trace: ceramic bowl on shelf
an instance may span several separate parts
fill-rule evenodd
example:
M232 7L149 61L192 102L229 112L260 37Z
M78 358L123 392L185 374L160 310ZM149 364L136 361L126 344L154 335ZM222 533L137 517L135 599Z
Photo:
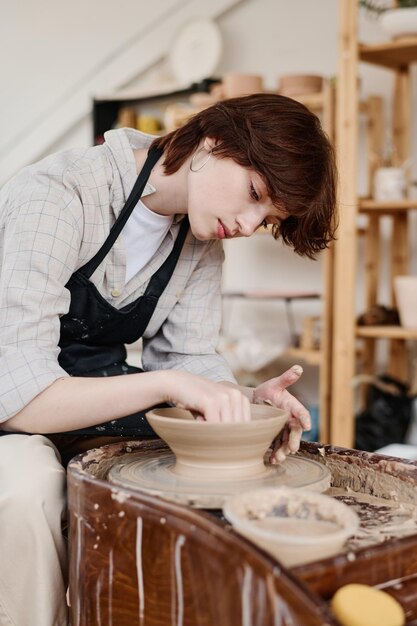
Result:
M229 73L224 75L222 83L224 96L226 99L231 98L244 96L263 92L264 89L263 84L263 79L260 75L244 74Z
M297 75L284 75L279 78L278 86L278 90L281 95L291 97L305 95L322 91L323 87L323 77L318 75L312 75L308 74L302 75Z
M341 551L347 539L354 534L359 526L359 519L355 512L346 505L328 496L307 490L284 487L277 487L244 492L227 499L223 509L224 514L235 530L269 553L287 566L294 566L329 557Z
M251 405L252 420L245 422L210 422L195 420L189 411L177 408L155 409L145 414L152 428L170 447L176 458L175 466L172 471L179 476L195 479L201 478L205 480L213 479L221 481L240 480L260 476L267 471L264 461L264 456L274 438L283 429L288 417L287 411L264 405Z
M402 8L391 9L383 12L378 19L382 30L393 39L397 39L413 37L417 37L417 7L406 7Z

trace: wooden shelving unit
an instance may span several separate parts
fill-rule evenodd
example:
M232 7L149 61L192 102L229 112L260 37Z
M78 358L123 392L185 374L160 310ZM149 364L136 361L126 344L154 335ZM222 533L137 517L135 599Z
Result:
M417 60L417 38L414 37L370 45L358 43L358 53L360 60L366 62L393 70L403 70L407 71L409 65Z
M189 96L195 93L207 93L211 85L219 81L216 79L207 78L198 83L194 83L188 86L180 87L168 87L164 89L161 87L156 90L128 91L123 91L111 94L104 94L93 99L93 109L92 113L93 121L93 143L102 143L104 133L116 124L121 109L126 106L133 107L161 106L162 108L168 104L181 100L187 100Z
M351 0L339 0L340 14L339 37L340 41L336 125L338 160L340 179L340 196L339 225L335 250L332 373L332 387L330 439L333 444L351 447L354 442L355 397L351 382L357 371L357 339L361 342L361 373L375 374L376 341L383 340L389 341L389 355L386 371L395 377L405 381L408 376L406 340L417 340L417 332L406 330L398 326L356 326L356 289L358 274L357 240L360 233L365 239L365 308L378 303L378 292L381 275L381 248L380 217L388 218L392 222L391 249L388 261L391 285L391 302L386 304L395 304L392 281L395 276L408 273L409 250L408 233L409 211L417 208L417 201L408 199L397 202L379 202L357 196L358 119L360 112L371 113L372 108L378 120L378 100L371 101L367 111L358 101L358 64L364 61L393 71L393 125L392 132L398 163L404 162L410 156L410 130L412 115L410 79L410 64L417 62L417 37L369 45L357 42L358 3ZM373 127L369 136L373 149L380 147L382 140L382 126L380 122ZM366 216L368 224L359 234L357 219L359 214ZM371 177L375 166L371 164L369 170Z
M363 213L377 213L387 215L394 215L401 212L406 212L413 209L417 209L417 199L405 199L400 201L380 202L370 199L359 199L359 211Z
M366 338L384 339L415 340L417 339L417 330L411 329L406 329L400 326L362 326L356 328L356 336Z

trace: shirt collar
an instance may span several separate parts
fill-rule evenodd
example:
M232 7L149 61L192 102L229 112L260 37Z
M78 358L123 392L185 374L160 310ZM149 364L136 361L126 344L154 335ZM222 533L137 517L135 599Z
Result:
M130 128L108 130L104 135L105 145L109 153L110 157L113 161L119 176L115 177L112 186L112 205L116 218L124 205L130 193L137 178L137 174L136 163L133 151L135 149L148 148L157 137L156 135L147 134ZM155 187L148 182L143 191L142 198L155 192ZM173 225L177 224L185 218L184 214L174 215Z
M133 151L135 149L148 148L157 136L144 133L128 128L108 130L104 135L104 145L114 166L115 174L112 185L112 192L113 200L112 204L115 215L117 216L127 199L137 178L136 162ZM141 197L145 197L156 191L155 187L148 182Z

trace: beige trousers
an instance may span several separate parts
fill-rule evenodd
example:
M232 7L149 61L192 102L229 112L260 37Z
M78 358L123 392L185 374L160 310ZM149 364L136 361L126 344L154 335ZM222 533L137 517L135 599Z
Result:
M66 547L61 528L66 509L65 486L65 472L61 464L58 451L49 439L40 435L14 435L0 436L0 626L67 626L68 621L66 600L67 566Z

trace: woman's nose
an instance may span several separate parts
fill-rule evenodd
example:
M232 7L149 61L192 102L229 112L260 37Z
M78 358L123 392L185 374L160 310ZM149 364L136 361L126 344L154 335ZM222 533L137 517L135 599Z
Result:
M244 215L237 219L239 226L240 234L245 237L250 237L260 225L262 221L258 215L246 214L248 215Z

